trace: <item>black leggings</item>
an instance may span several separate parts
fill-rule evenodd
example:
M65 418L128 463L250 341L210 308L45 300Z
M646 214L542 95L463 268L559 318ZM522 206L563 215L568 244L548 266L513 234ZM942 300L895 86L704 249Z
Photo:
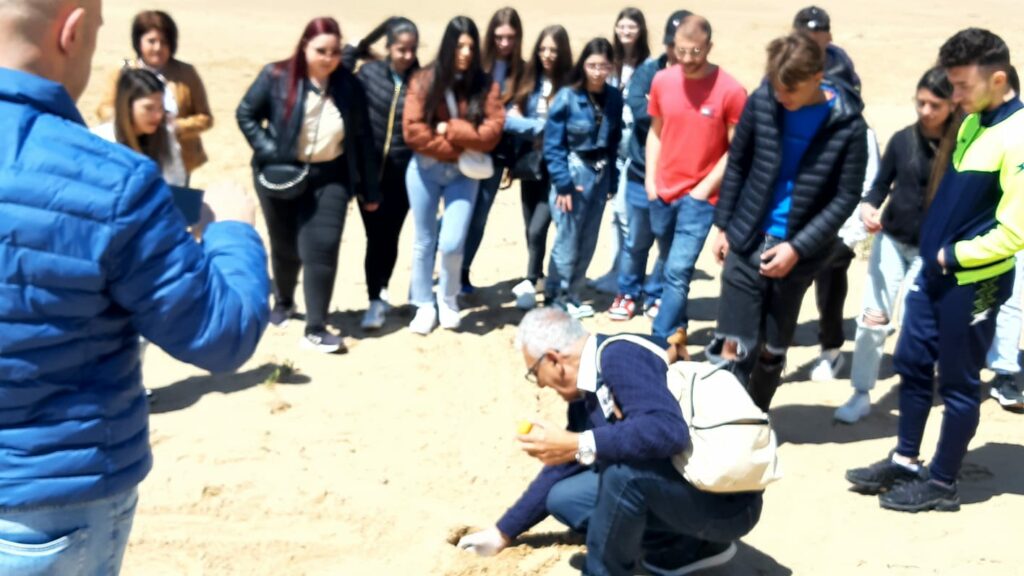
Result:
M267 226L270 240L275 299L277 305L293 306L300 267L303 271L303 284L306 307L306 333L324 330L336 275L340 243L350 197L347 187L347 162L341 157L333 161L312 165L309 173L307 189L300 197L288 200L258 195Z
M816 301L819 314L819 343L822 349L828 350L841 348L845 340L843 328L845 302L848 292L848 270L855 255L853 251L840 241L836 241L829 261L815 277Z
M385 167L380 185L382 200L378 209L374 212L360 211L366 234L367 244L364 267L368 296L371 301L379 299L382 289L387 288L397 260L400 235L409 207L405 178L408 165L407 161L399 164L389 162Z
M522 209L526 233L528 252L528 258L527 279L534 283L542 278L548 231L552 220L549 206L550 186L549 180L545 179L537 182L525 181L520 181Z

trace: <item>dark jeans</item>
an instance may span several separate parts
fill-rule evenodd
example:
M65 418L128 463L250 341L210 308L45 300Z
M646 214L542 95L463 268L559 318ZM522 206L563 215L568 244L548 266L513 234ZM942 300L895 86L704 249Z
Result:
M467 234L465 243L462 267L462 275L464 279L468 279L469 270L483 239L484 232L490 211L497 196L502 178L503 168L495 165L495 174L487 180L480 181L479 190Z
M946 483L955 482L970 441L978 426L981 400L980 371L985 365L987 352L994 338L997 313L1012 291L1015 274L1012 270L998 277L961 287L953 276L929 276L923 271L907 295L903 324L896 349L894 367L900 376L899 435L897 453L911 458L918 457L927 419L932 408L936 361L939 369L939 391L945 407L939 441L930 466L931 477Z
M528 252L528 262L526 278L534 283L544 277L543 270L548 233L552 219L548 202L550 190L550 182L546 179L537 182L520 181L522 210L525 227Z
M359 206L367 238L367 245L364 263L364 268L369 300L376 300L380 298L381 290L387 288L397 260L400 235L409 207L405 176L408 164L397 165L389 163L383 171L383 177L380 183L382 200L378 209L373 212L367 212Z
M823 350L840 349L846 339L843 330L843 310L848 291L848 271L855 254L851 249L841 242L836 242L828 264L819 272L814 281L816 290L816 301L819 314L819 344Z
M646 299L646 303L650 304L662 297L665 265L674 237L666 233L656 236L654 229L655 217L651 214L662 201L647 202L641 206L634 205L625 198L628 226L625 245L621 255L618 277L619 294L630 296L638 302L642 294ZM659 243L658 254L654 269L650 275L646 274L650 250L657 239ZM626 185L626 193L633 191L638 194L645 194L642 183L629 180ZM674 213L658 221L663 226L674 225Z
M303 284L306 307L306 333L324 329L335 281L340 243L350 195L344 183L348 181L347 164L342 156L332 162L313 164L309 172L307 190L298 198L287 200L258 195L268 230L270 241L275 301L277 305L292 306L300 268L303 272Z
M738 379L745 384L755 403L766 412L780 380L786 352L792 341L804 295L829 254L799 260L786 277L779 279L766 278L760 274L761 253L782 241L766 235L760 247L745 255L730 251L724 264L716 336L737 340L741 347L741 356L733 368ZM767 363L762 356L762 347L773 360Z
M601 469L596 501L587 528L587 558L583 574L593 576L623 576L635 574L643 551L671 552L688 550L700 545L701 541L732 542L749 533L759 521L762 505L762 493L715 494L701 491L686 482L667 459L610 465Z

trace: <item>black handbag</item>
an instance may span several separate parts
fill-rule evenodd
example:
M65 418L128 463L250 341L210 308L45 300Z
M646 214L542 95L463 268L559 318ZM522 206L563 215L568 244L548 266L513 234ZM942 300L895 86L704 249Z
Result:
M308 184L307 180L310 168L310 164L308 162L303 165L284 163L272 163L262 166L257 173L256 182L258 190L261 194L271 198L289 200L297 198L305 192Z
M267 197L285 200L290 200L300 197L306 190L308 186L308 177L313 154L312 149L304 164L275 162L266 164L259 168L256 175L256 183L257 191ZM318 116L314 134L313 143L317 142L323 111L324 102L321 102L321 110ZM327 99L326 90L321 96L322 100Z
M523 181L534 182L544 180L546 167L542 150L528 145L517 155L510 171L511 178Z

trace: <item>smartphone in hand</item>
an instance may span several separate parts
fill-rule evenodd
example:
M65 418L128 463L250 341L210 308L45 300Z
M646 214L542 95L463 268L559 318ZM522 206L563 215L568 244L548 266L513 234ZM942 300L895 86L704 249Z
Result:
M198 223L203 203L204 190L175 186L168 186L171 190L174 204L183 215L186 221L190 226Z

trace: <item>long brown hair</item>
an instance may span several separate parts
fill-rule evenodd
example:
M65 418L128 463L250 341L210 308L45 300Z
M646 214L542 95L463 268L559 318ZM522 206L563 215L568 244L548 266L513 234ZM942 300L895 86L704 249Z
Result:
M944 177L951 164L954 151L957 143L959 130L966 116L963 110L958 106L953 110L947 123L934 158L924 201L925 211L929 208Z
M484 43L481 50L481 61L483 70L489 74L493 74L495 64L498 59L495 34L497 28L506 25L511 26L517 35L510 59L504 84L501 88L501 95L503 104L507 104L518 92L523 76L525 65L522 56L523 30L521 20L516 10L511 7L504 7L495 12L488 25L485 35Z
M550 77L552 88L548 103L566 83L573 64L571 48L568 33L562 25L552 25L543 29L539 35L530 58L527 64L523 80L514 98L516 104L521 112L525 114L528 100L541 81L544 75L543 66L540 59L540 50L542 42L547 38L551 38L556 45L557 53L555 61Z
M145 69L124 68L119 76L114 104L114 131L116 141L148 157L163 167L169 156L167 127L165 123L161 123L156 132L150 135L137 136L133 124L133 105L136 100L158 93L162 96L165 91L165 85L155 73Z
M637 24L639 30L634 49L635 62L632 64L637 68L650 57L651 53L649 44L648 31L644 14L639 8L627 7L620 12L615 21L615 27L622 19L628 19ZM617 32L613 30L612 40L614 57L612 61L616 78L620 78L620 89L625 88L621 85L622 69L626 59L626 49L619 39Z

